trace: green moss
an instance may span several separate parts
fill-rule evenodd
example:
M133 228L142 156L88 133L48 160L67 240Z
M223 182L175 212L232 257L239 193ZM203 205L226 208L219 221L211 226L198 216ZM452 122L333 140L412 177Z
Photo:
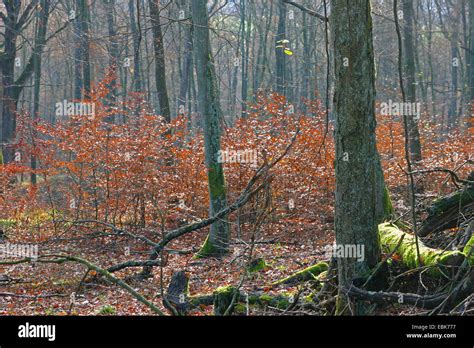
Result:
M400 256L403 264L411 270L420 266L417 258L416 241L415 236L404 232L398 229L395 225L388 223L383 223L378 226L382 247L386 253L392 252L398 244L402 236L404 237L403 241L397 250L396 254ZM421 264L425 266L432 266L428 273L433 276L438 276L442 274L442 266L455 266L460 264L464 258L464 254L458 251L445 251L428 247L418 240Z
M103 315L112 315L116 313L116 308L114 306L110 305L104 305L99 309L98 314Z
M218 251L220 250L214 246L209 240L209 235L208 235L200 250L194 255L194 259L204 258L208 257L217 256L221 256L222 252Z
M16 225L17 223L18 222L14 219L0 219L0 228L3 229L7 229L12 227Z
M231 286L218 287L214 292L214 315L224 315L230 306L234 295L237 290L235 287ZM233 313L235 306L229 309L229 314Z
M383 201L384 219L388 219L392 217L393 216L395 211L394 210L392 202L390 196L387 186L384 187Z
M468 187L462 190L454 192L447 196L439 198L433 201L432 205L428 210L430 216L435 215L440 215L455 204L458 206L463 206L472 200L474 195L474 187Z
M218 199L224 197L226 193L225 186L225 180L222 165L218 163L210 167L208 171L208 176L209 190L211 199Z
M463 254L470 259L469 260L470 265L474 265L474 235L472 235L469 241L468 241L463 249Z
M247 309L246 305L239 303L240 304L236 304L234 308L234 313L239 314L245 314L247 313Z
M283 310L287 309L290 305L290 304L289 300L285 298L282 298L278 300L277 305L276 307Z
M252 261L248 267L247 270L251 273L257 272L263 270L267 265L264 259L263 258L259 258L257 259Z
M326 280L326 279L328 275L328 271L327 270L320 273L320 274L316 276L316 278L318 281L322 281Z
M284 294L272 295L265 293L258 296L249 296L249 302L250 304L275 307L281 309L287 309L290 304L289 298L294 295L290 293Z
M319 263L299 271L283 279L276 281L271 285L288 284L294 284L306 281L313 280L317 280L317 276L323 272L328 270L329 265L325 262L319 262Z
M262 294L258 299L260 302L264 304L268 304L273 300L272 296L271 296L267 294Z

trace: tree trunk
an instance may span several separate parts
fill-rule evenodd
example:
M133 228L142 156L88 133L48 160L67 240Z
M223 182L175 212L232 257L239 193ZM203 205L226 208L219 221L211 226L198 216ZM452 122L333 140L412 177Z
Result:
M467 120L466 125L468 129L473 126L474 102L474 1L470 0L469 3L469 29L470 35L469 58L469 86L470 94L469 92L470 100L470 104L471 110L465 114L467 114Z
M193 73L193 34L192 25L185 24L184 47L183 46L184 54L184 61L181 75L178 100L178 114L182 105L186 111L187 101L191 97L188 92L190 89L190 84L191 76ZM189 9L190 5L186 4L186 8Z
M15 62L17 50L17 38L22 32L32 11L34 11L38 1L31 1L23 8L18 2L8 1L4 2L4 9L6 12L3 17L4 31L2 35L4 38L4 45L3 52L0 53L0 67L2 78L2 105L1 136L0 143L2 147L3 157L4 164L12 161L15 140L16 122L16 114L18 100L26 82L34 71L34 62L35 52L32 53L27 63L20 61L18 66ZM15 67L24 67L18 75L18 77L15 81Z
M413 4L413 0L403 0L403 15L405 20L404 33L405 59L405 65L407 93L407 102L412 103L416 103L416 86L415 73L416 71L415 66L414 43L414 25ZM410 152L413 160L418 161L422 160L420 138L417 119L412 116L414 115L409 115L407 118L409 139L410 143Z
M195 64L197 74L199 111L204 119L205 156L208 173L208 180L210 200L210 216L214 215L227 206L227 200L223 166L218 160L218 153L220 149L222 115L215 71L208 28L209 20L207 10L207 0L193 0L192 5L192 12L194 31L194 42ZM211 225L209 235L197 256L201 257L210 256L219 256L228 252L230 232L229 224L223 220L219 220Z
M171 117L168 94L166 83L166 72L163 39L159 16L160 15L159 4L159 0L149 0L150 13L152 26L155 62L155 80L159 105L161 114L167 122L171 121Z
M286 56L284 52L285 43L286 37L286 5L283 0L279 0L279 15L278 24L275 47L276 63L276 91L282 95L286 95L287 72L286 61Z
M372 24L370 4L369 0L355 0L349 5L345 1L337 0L332 3L331 23L334 32L335 68L335 94L334 99L336 124L335 129L336 156L335 165L336 180L335 227L337 245L363 246L364 252L363 260L349 257L337 257L339 288L341 289L351 283L352 279L367 276L368 272L379 262L381 253L377 228L378 223L377 208L383 194L380 163L376 147L375 132L376 125L374 104L375 98L374 73L374 57L372 39ZM338 313L345 313L344 301L340 290ZM360 313L359 306L356 304L356 313Z
M107 26L110 43L108 48L110 57L109 58L109 63L112 70L112 80L108 86L109 90L105 103L111 105L115 104L117 97L117 76L119 57L119 48L117 40L117 34L115 20L115 0L103 0L106 6L107 20ZM107 117L107 122L114 123L116 118L116 114Z
M34 86L33 119L39 119L39 101L40 93L41 73L42 53L46 38L47 27L49 16L50 0L40 0L39 20L37 25L37 29L35 37L34 62ZM35 171L37 167L37 159L35 155L32 155L31 160L31 167L32 171L31 178L31 182L34 186L36 183L36 175ZM32 135L32 142L34 146L35 144L36 130L33 130Z
M458 89L458 67L460 64L460 57L458 57L458 50L457 43L459 35L458 32L458 25L456 24L453 29L453 31L450 35L451 62L451 80L450 97L448 113L448 129L453 129L457 123L457 111Z
M137 3L137 21L135 18L135 9L134 0L129 0L130 23L130 27L132 34L133 47L134 55L134 67L132 83L132 87L135 92L140 92L142 89L142 84L140 72L140 51L141 33L137 27L137 22L139 23L140 20L139 15L139 3Z
M84 94L88 99L91 89L91 78L90 55L90 16L89 5L87 0L79 0L80 11L81 21L81 45L83 76L83 82Z

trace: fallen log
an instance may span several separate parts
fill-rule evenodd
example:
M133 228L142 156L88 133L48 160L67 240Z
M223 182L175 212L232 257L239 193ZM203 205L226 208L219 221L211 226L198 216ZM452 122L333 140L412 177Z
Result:
M214 315L223 315L227 312L229 314L246 312L246 304L251 305L273 307L283 310L287 309L298 300L294 294L289 292L282 294L271 294L259 291L247 293L233 286L227 286L219 287L210 294L190 295L188 286L189 280L184 271L174 272L165 297L168 303L172 305L179 314L183 315L193 309L199 308L202 305L206 306L210 305L214 305ZM303 298L301 301L308 304L312 302L310 298ZM231 300L235 297L235 301ZM233 306L228 310L231 305Z
M404 232L398 229L395 225L388 223L383 223L378 226L380 238L382 248L387 252L392 252L398 245L398 250L394 253L399 256L402 262L407 268L411 269L423 266L430 266L428 273L433 276L439 276L446 273L446 270L450 267L460 266L466 257L464 253L459 251L447 251L431 248L425 245L419 240L418 242L421 265L418 260L415 236ZM400 238L403 238L402 242L399 245Z
M474 186L467 186L461 190L454 192L447 196L436 199L428 209L428 216L423 223L417 234L421 237L425 237L431 233L445 230L451 228L456 227L459 221L460 215L467 219L470 216L474 216Z

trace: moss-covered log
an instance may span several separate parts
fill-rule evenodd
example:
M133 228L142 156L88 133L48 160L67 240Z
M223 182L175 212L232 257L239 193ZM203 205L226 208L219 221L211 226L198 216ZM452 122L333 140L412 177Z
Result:
M179 314L185 314L190 310L198 308L203 305L205 306L214 305L214 315L224 315L228 309L228 314L241 314L246 312L248 305L267 307L274 307L282 310L286 310L296 301L295 294L290 292L278 294L271 294L264 292L254 292L246 293L233 286L225 286L217 288L212 294L203 294L191 296L189 293L188 278L184 271L174 273L165 296L167 300ZM299 302L303 305L312 303L311 297L304 297ZM234 295L236 299L233 301ZM232 308L228 308L232 305Z
M243 312L243 309L246 308L245 304L272 307L282 310L286 310L296 301L294 293L278 294L272 295L272 294L260 292L248 293L244 293L240 291L236 294L237 289L232 286L226 286L216 289L213 294L214 296L214 315L223 315L228 309L232 302L233 297L236 296L233 306L229 309L229 314ZM303 297L302 302L311 302L311 299ZM205 296L201 298L207 302L209 297Z
M214 292L214 315L224 315L228 310L228 315L233 313L236 301L233 300L234 296L238 297L239 295L236 288L232 286L226 286L217 288ZM230 309L231 304L235 304Z
M295 295L291 293L281 294L272 294L261 292L246 293L239 291L234 304L229 313L242 313L244 308L246 308L247 298L248 295L248 304L253 306L272 307L284 310L290 307L295 300ZM210 305L214 305L214 315L223 315L232 302L232 298L234 295L235 287L230 286L226 286L217 289L211 294L205 294L186 297L188 306L188 309L197 308L202 305L206 306ZM303 305L312 302L310 297L301 299Z
M415 236L404 232L398 229L395 225L388 223L379 224L379 231L382 248L387 252L391 252L398 247L395 254L400 256L402 263L407 267L411 269L421 266L418 261L416 247ZM419 244L420 260L423 266L431 266L429 273L434 276L440 275L447 266L460 266L466 256L461 251L445 251L438 249L431 248L425 245L419 240ZM403 237L403 241L399 244L401 237Z
M292 285L303 282L311 280L316 280L318 275L328 270L329 265L325 262L320 262L316 264L299 271L287 277L277 281L271 285L276 285L285 284Z

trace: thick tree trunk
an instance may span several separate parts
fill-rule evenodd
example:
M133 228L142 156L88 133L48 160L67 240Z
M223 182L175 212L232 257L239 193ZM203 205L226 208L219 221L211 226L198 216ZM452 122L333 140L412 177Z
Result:
M334 98L336 123L335 128L336 157L335 164L336 181L335 226L337 244L354 246L361 245L364 249L364 256L363 260L352 257L337 257L339 285L341 289L351 283L352 279L365 276L379 262L381 253L377 228L379 216L377 216L378 206L382 200L384 189L379 159L376 147L375 132L376 124L374 106L375 95L374 76L374 57L372 39L372 24L370 4L369 0L357 0L348 5L347 1L337 0L332 3L331 23L334 34L335 68L335 94ZM342 296L339 296L338 313L346 312L342 305Z
M192 12L194 31L194 42L195 64L197 74L199 111L204 120L205 159L208 172L208 180L210 200L209 213L211 217L227 206L226 188L222 163L218 162L218 153L220 149L222 115L214 64L209 34L209 20L207 10L207 0L193 0L192 5ZM213 256L219 256L228 252L230 231L228 222L220 220L213 223L210 228L210 233L203 246L197 255L198 257Z

